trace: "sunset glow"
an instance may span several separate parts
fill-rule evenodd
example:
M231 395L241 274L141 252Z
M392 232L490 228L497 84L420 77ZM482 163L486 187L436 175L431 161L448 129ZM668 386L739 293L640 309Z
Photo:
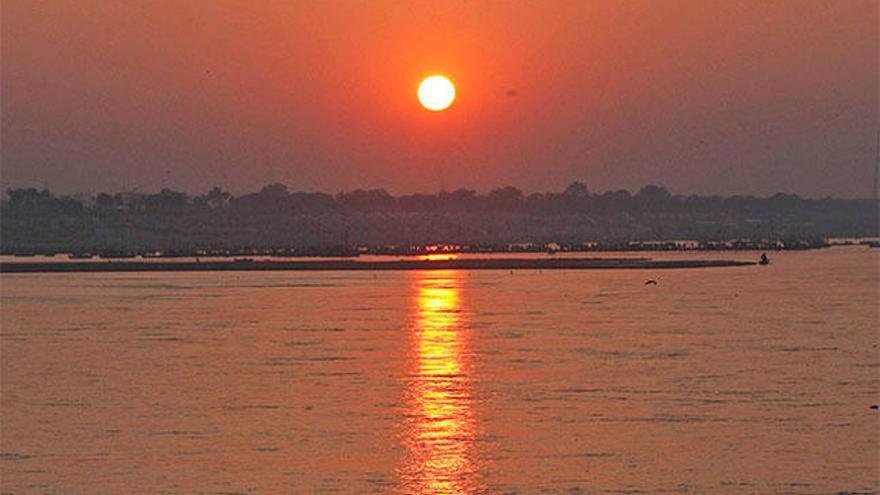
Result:
M0 0L0 178L0 493L249 493L444 495L668 493L880 494L877 324L880 307L880 0L748 0L360 1Z
M453 102L456 95L456 91L452 82L444 76L438 75L433 75L423 80L418 89L418 98L421 104L427 109L433 111L441 111L447 109Z

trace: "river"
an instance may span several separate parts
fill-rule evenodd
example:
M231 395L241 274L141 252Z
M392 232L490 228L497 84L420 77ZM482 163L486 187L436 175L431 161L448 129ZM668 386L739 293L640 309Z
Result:
M706 493L819 494L880 491L878 435L878 285L879 249L841 247L815 251L774 253L771 265L680 270L301 272L4 274L0 279L0 484L3 493L74 494L160 493L251 494L477 494ZM688 254L638 253L663 260ZM753 259L756 253L723 254L722 258Z

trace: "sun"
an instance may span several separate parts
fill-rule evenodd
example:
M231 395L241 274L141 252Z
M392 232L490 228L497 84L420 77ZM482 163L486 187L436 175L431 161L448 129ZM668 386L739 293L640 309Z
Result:
M447 109L454 101L456 94L455 88L451 81L446 77L441 75L433 75L424 79L419 86L418 91L418 98L421 104L427 109L433 111L441 111Z

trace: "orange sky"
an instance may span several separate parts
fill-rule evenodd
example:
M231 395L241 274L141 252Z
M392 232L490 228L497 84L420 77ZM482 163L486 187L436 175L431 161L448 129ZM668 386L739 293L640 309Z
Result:
M742 2L719 1L413 2L378 0L335 2L158 1L144 2L3 0L2 9L2 186L44 185L61 192L170 187L198 192L218 183L240 194L277 180L294 189L334 191L359 187L384 187L395 193L468 187L480 190L510 184L528 191L557 190L576 179L597 190L661 183L675 192L768 194L778 190L809 195L870 196L878 112L878 5L873 0ZM438 71L457 84L458 98L450 110L436 114L420 108L414 94L420 78Z

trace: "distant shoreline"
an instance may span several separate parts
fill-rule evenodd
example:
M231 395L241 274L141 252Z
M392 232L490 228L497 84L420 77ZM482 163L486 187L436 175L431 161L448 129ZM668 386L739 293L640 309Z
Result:
M65 263L61 262L44 262L0 263L0 273L62 273L85 272L140 272L189 271L378 271L399 270L554 270L563 269L575 270L586 269L674 269L730 267L755 265L755 262L727 260L654 260L643 258L570 258L536 259L511 258L507 259L402 260L384 261L327 260L301 261L257 261L253 260L186 262L163 262L117 261Z
M0 256L21 258L66 256L70 260L118 260L200 258L205 260L239 257L326 258L357 258L361 256L421 256L437 254L449 255L544 254L580 254L586 257L596 253L677 252L681 253L763 252L801 251L823 249L839 246L865 246L875 248L880 247L880 238L872 237L856 238L827 238L820 241L806 239L783 241L754 241L743 239L727 241L662 240L652 241L633 241L617 243L599 242L575 243L513 243L505 245L470 245L446 244L399 246L335 246L319 248L178 249L172 250L121 249L17 250L0 250Z

